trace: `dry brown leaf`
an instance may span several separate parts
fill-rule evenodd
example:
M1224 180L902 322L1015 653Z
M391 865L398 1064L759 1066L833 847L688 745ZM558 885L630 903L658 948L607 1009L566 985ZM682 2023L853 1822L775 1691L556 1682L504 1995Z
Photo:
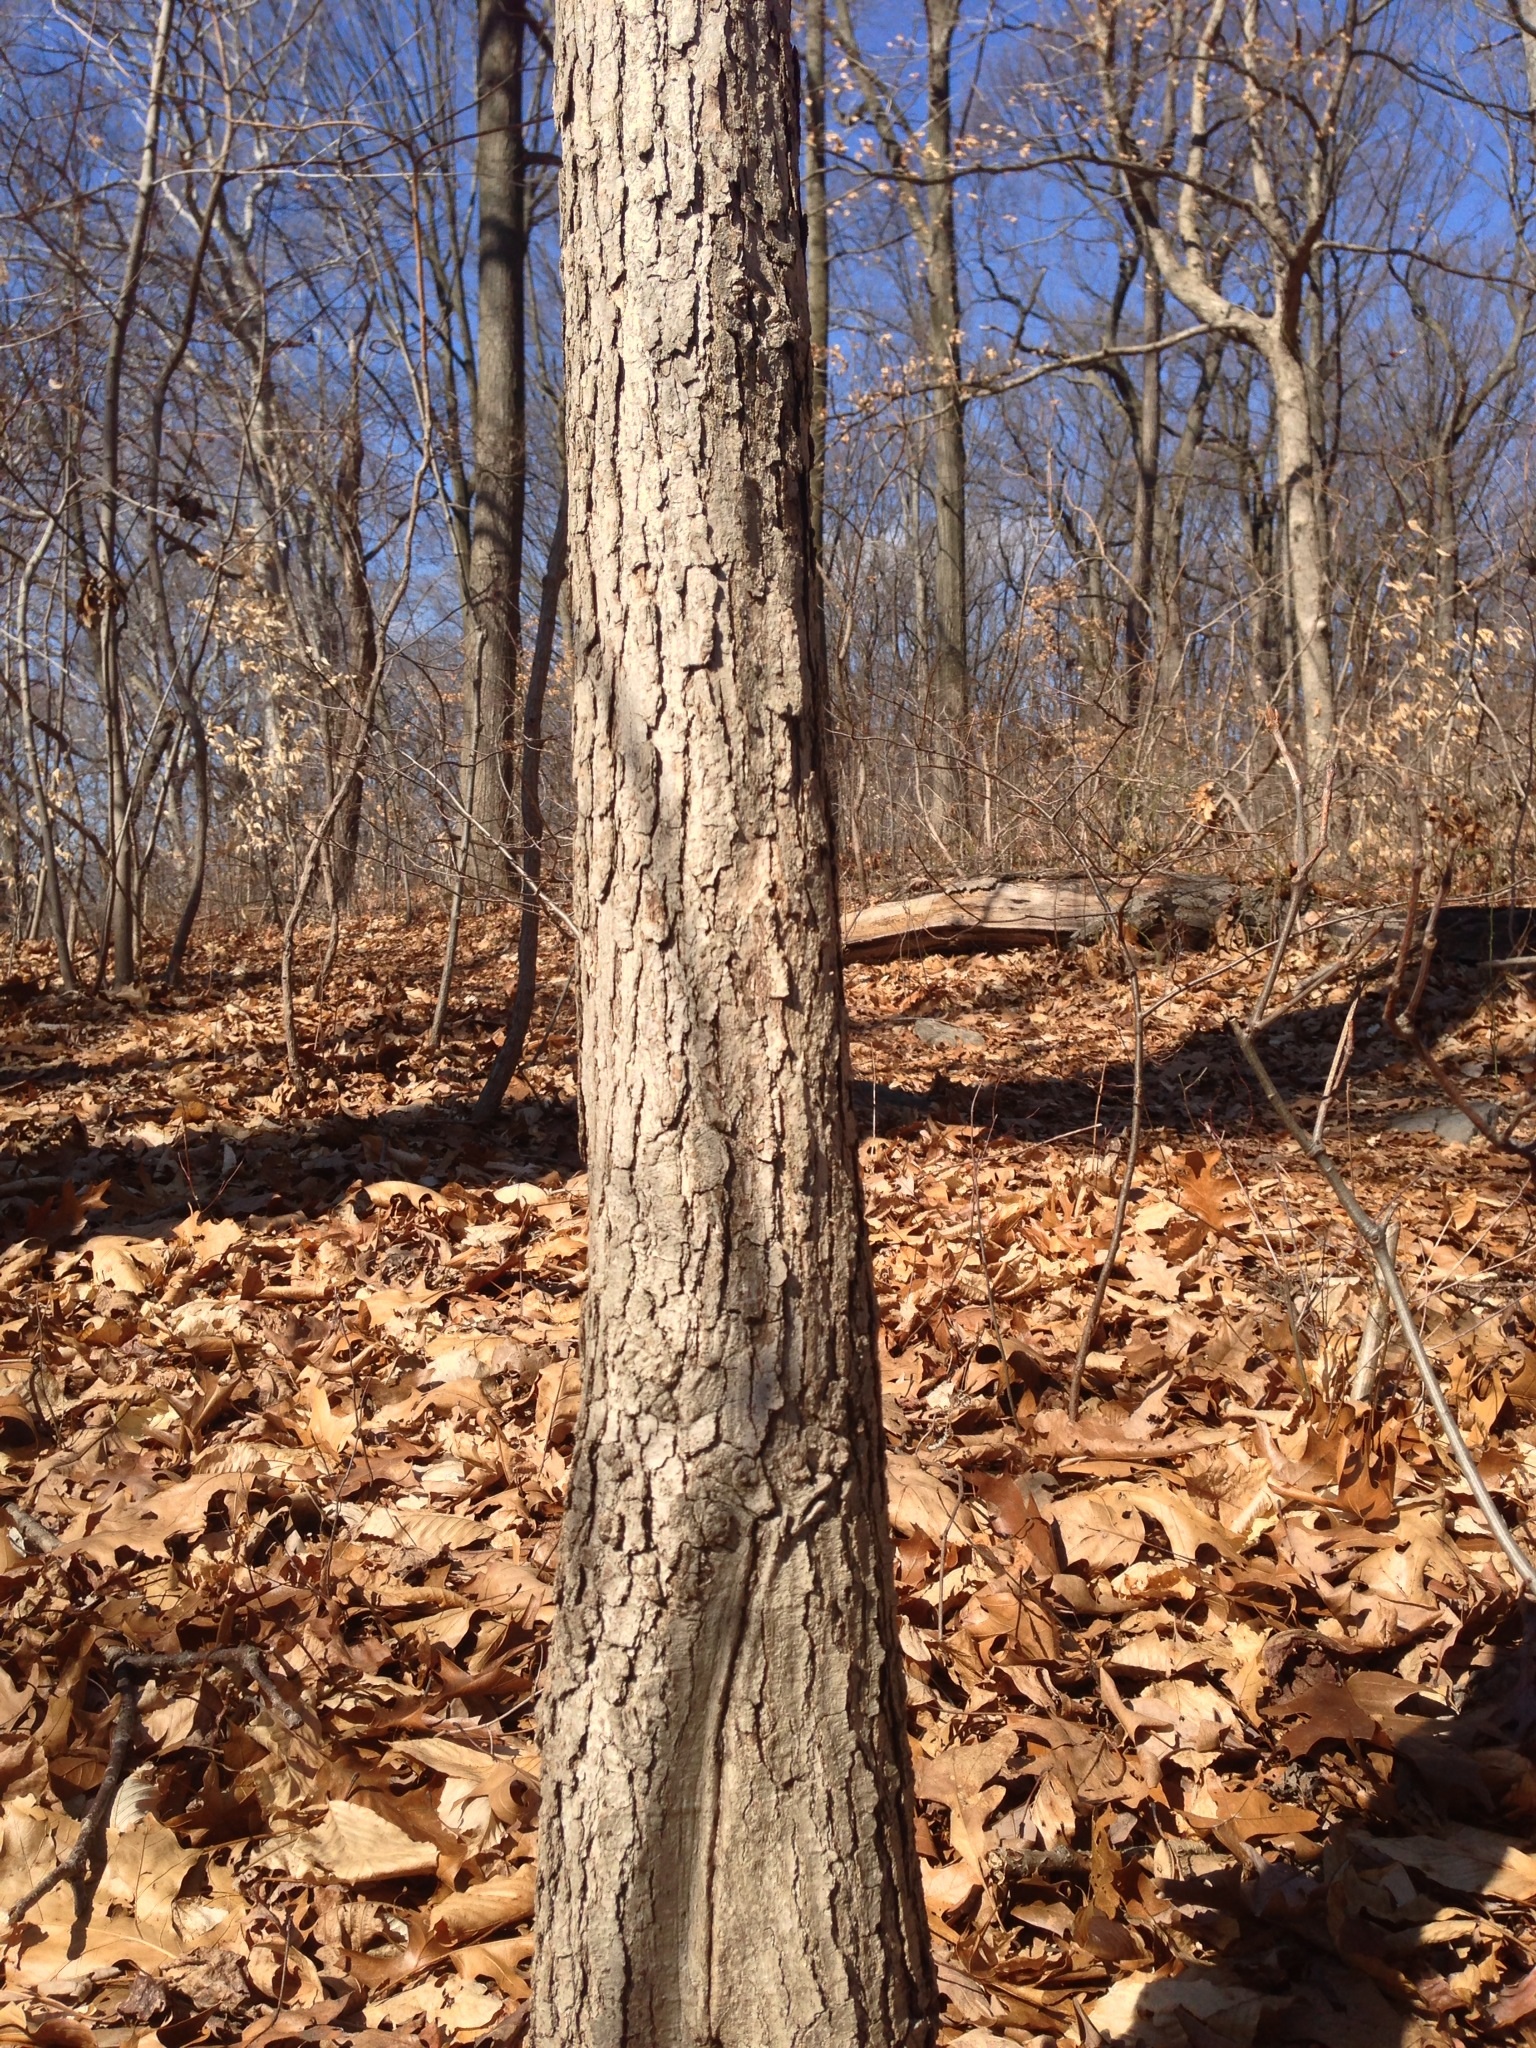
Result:
M86 1249L96 1285L112 1287L119 1292L140 1297L161 1279L164 1267L165 1247L157 1241L125 1235L95 1234L87 1241Z
M477 1568L467 1587L476 1599L491 1605L523 1628L552 1619L554 1611L554 1590L551 1584L528 1565L502 1555L496 1555Z
M1104 1571L1114 1571L1135 1561L1145 1538L1145 1526L1134 1505L1109 1488L1099 1488L1054 1502L1049 1510L1067 1563Z
M1201 1550L1212 1549L1219 1557L1234 1561L1242 1555L1242 1546L1218 1520L1195 1506L1188 1496L1165 1485L1127 1482L1100 1488L1100 1494L1116 1507L1123 1505L1161 1524L1173 1560L1187 1564L1198 1562Z
M383 1179L366 1184L366 1193L372 1203L387 1207L393 1199L399 1198L415 1211L425 1205L442 1208L450 1206L437 1189L422 1184L400 1179Z
M1061 1654L1061 1636L1054 1619L1038 1601L1021 1592L1005 1578L997 1578L981 1589L960 1613L957 1626L970 1637L991 1642L993 1656L1004 1662L1053 1663Z
M165 1558L168 1544L174 1539L202 1535L216 1504L222 1502L232 1522L243 1513L254 1483L249 1474L211 1473L176 1482L137 1500L119 1496L87 1535L72 1540L68 1546L72 1553L112 1565L123 1550L144 1558Z
M128 1831L108 1836L106 1864L91 1901L90 1917L82 1933L77 1926L74 1894L68 1884L54 1888L29 1912L28 1921L44 1930L44 1940L24 1946L12 1967L30 1985L60 1985L124 1963L155 1974L177 1960L188 1945L177 1923L176 1910L182 1886L206 1853L200 1847L184 1848L171 1831L150 1818Z
M298 1879L332 1879L356 1885L430 1874L437 1868L437 1851L430 1843L413 1839L395 1824L365 1807L346 1800L331 1800L324 1819L314 1828L277 1835L251 1856L252 1866L283 1872Z
M930 1914L939 1917L957 1913L965 1909L981 1890L980 1874L961 1862L943 1866L924 1861L921 1872L925 1903Z
M1144 1687L1129 1708L1137 1722L1172 1741L1175 1762L1190 1764L1210 1757L1241 1739L1243 1723L1236 1709L1227 1698L1212 1687L1182 1678L1170 1678Z
M1512 2027L1536 2014L1536 1968L1534 1968L1498 1996L1490 2012L1490 2022L1497 2028Z
M173 1234L177 1241L190 1247L200 1265L207 1266L224 1259L240 1242L245 1233L242 1226L232 1219L205 1220L194 1214L177 1226Z
M452 1957L453 1966L461 1976L485 1979L495 1983L508 1999L520 2001L528 1997L529 1989L524 1973L532 1955L533 1943L531 1934L468 1945L454 1950Z
M370 1510L357 1526L355 1533L359 1537L379 1539L408 1546L432 1554L486 1544L494 1532L485 1523L466 1517L433 1510L381 1505Z
M1448 1889L1468 1895L1480 1895L1524 1905L1536 1900L1536 1856L1501 1836L1469 1826L1447 1825L1440 1836L1415 1836L1376 1840L1376 1849Z
M923 1757L916 1768L916 1796L952 1807L974 1797L1003 1771L1018 1749L1018 1735L1006 1728L982 1743L950 1745L936 1755Z
M359 1298L359 1313L369 1328L397 1342L410 1343L417 1337L422 1319L444 1299L447 1290L422 1285L415 1287L383 1287L364 1291Z
M1267 2016L1283 2009L1289 1999L1264 1996L1236 1980L1214 1972L1194 1970L1175 1977L1139 1971L1123 1977L1109 1992L1087 2007L1087 2016L1108 2048L1187 2048L1192 2035L1179 2016L1186 2014L1208 2031L1198 2037L1203 2043L1216 2038L1234 2048L1252 2048Z
M426 1909L426 1918L432 1937L445 1946L474 1940L497 1929L529 1919L534 1909L535 1871L531 1862L505 1876L493 1878L439 1898Z
M936 1545L968 1542L975 1533L975 1522L969 1506L961 1501L954 1488L928 1471L916 1458L904 1453L889 1453L886 1463L890 1518L893 1528L901 1535L922 1534Z

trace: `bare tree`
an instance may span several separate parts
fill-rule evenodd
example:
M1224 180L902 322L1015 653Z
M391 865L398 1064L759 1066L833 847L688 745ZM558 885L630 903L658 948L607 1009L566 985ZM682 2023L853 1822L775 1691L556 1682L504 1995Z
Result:
M1310 48L1284 46L1257 0L1180 0L1168 11L1161 96L1182 118L1169 123L1161 151L1148 150L1139 118L1144 32L1127 0L1092 0L1087 25L1098 63L1101 116L1119 176L1165 286L1198 319L1254 349L1268 370L1285 541L1286 577L1307 770L1319 791L1335 746L1335 707L1329 550L1321 495L1320 456L1304 314L1321 240L1334 210L1350 146L1345 117L1358 90L1363 28L1385 13L1392 0L1345 0L1337 23L1323 23ZM1217 282L1212 221L1214 195L1250 223L1259 241L1269 303L1249 304L1231 295ZM1219 148L1217 138L1229 130L1241 140ZM1309 33L1293 8L1296 38Z
M924 120L920 138L903 122L899 101L861 51L848 0L836 0L836 34L862 96L861 114L873 126L906 212L923 266L930 385L925 395L931 414L935 548L933 576L932 653L922 736L936 830L963 826L967 806L963 762L971 720L967 561L966 390L962 373L961 269L955 219L956 145L953 81L954 41L960 18L959 0L924 0L926 55Z

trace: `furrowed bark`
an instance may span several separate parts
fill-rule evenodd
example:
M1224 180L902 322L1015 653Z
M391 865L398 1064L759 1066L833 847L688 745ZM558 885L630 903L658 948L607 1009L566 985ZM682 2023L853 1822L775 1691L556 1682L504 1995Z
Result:
M797 89L786 0L564 0L557 37L565 293L581 1065L592 1205L583 1405L569 1475L558 1619L546 1681L534 2029L540 2048L918 2048L931 2040L934 1995L912 1833L910 1767L890 1577L872 1298L845 1078L836 889L824 764L824 697L810 513L810 353L797 193Z

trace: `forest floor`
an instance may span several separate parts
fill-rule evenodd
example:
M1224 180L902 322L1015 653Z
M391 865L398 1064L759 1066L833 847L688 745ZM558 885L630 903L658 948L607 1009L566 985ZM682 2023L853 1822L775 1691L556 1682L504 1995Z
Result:
M176 998L64 1005L18 979L0 993L0 1905L14 1904L72 1848L122 1726L134 1745L93 1881L38 1900L3 1951L0 2046L230 2042L513 2044L525 2029L539 1767L533 1719L577 1389L586 1202L573 1105L573 1010L558 961L549 970L518 1100L484 1133L467 1116L505 993L508 925L473 925L444 1046L425 1051L442 927L377 921L349 929L325 999L299 1004L314 1090L300 1098L283 1076L273 945L262 935L224 934ZM1343 1398L1373 1293L1360 1248L1309 1163L1266 1115L1223 1027L1252 997L1262 963L1208 955L1148 968L1148 1131L1077 1428L1063 1401L1123 1166L1132 1069L1128 991L1097 955L1046 953L852 969L848 988L882 1336L894 1530L928 1908L946 2003L944 2042L1407 2048L1407 2043L1536 2041L1536 1637L1395 1342L1373 1413ZM1475 1141L1381 1029L1377 1001L1329 1129L1366 1201L1397 1206L1400 1258L1433 1356L1488 1483L1517 1527L1536 1524L1536 1208L1525 1167ZM1534 1085L1536 999L1447 970L1425 1011L1442 1053L1481 1101L1505 1104ZM1267 1036L1277 1079L1304 1106L1324 1084L1345 1006L1323 997Z

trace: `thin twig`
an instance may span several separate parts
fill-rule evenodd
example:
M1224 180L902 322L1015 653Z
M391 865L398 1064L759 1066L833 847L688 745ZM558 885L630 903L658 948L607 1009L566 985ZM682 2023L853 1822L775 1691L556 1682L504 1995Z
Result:
M1307 1132L1281 1095L1247 1032L1234 1023L1234 1036L1269 1105L1324 1178L1371 1256L1379 1279L1409 1349L1428 1400L1455 1461L1495 1539L1529 1592L1536 1593L1536 1565L1511 1531L1487 1487L1446 1398L1425 1347L1395 1260L1389 1254L1387 1228L1364 1208L1327 1148Z
M1355 1044L1355 1025L1361 998L1358 990L1351 1002L1341 1029L1327 1079L1318 1102L1313 1130L1314 1140L1320 1143L1323 1138L1329 1112L1353 1056Z
M115 1675L118 1704L105 1774L69 1853L9 1910L9 1928L14 1931L34 1905L62 1882L69 1881L75 1893L77 1918L84 1919L89 1911L88 1892L104 1865L107 1823L117 1794L129 1770L139 1726L138 1702L143 1682L126 1669Z
M1087 1360L1098 1331L1112 1272L1119 1254L1138 1163L1145 1091L1145 1027L1138 970L1132 965L1127 968L1133 1007L1134 1037L1133 1098L1126 1153L1110 1240L1100 1269L1094 1295L1082 1327L1069 1388L1067 1410L1070 1421L1076 1423Z
M1448 868L1442 876L1426 927L1414 989L1404 1015L1405 1022L1412 1028L1416 1028L1419 1010L1426 992L1438 944L1438 927L1448 894L1451 881L1451 872Z
M1403 980L1412 951L1417 924L1419 896L1422 878L1422 862L1414 866L1410 876L1407 906L1392 973L1384 1001L1384 1014L1389 1018L1395 1014Z
M1374 1404L1381 1364L1384 1357L1391 1320L1391 1305L1379 1281L1368 1310L1350 1386L1350 1399L1359 1405L1368 1406ZM1399 1239L1399 1225L1395 1219L1385 1227L1385 1251L1395 1265Z
M1282 1005L1266 1012L1256 1028L1268 1029L1292 1015L1313 995L1330 983L1345 976L1362 954L1381 932L1385 919L1377 918L1345 954L1321 967L1293 990ZM1360 970L1358 979L1364 984L1388 969L1388 960L1380 960Z
M1266 978L1250 1016L1248 1029L1255 1032L1264 1022L1285 955L1308 892L1312 871L1326 850L1336 762L1330 761L1323 792L1317 843L1307 852L1306 787L1279 729L1278 720L1273 720L1272 736L1293 783L1297 808L1296 863L1290 892Z
M113 1660L110 1669L118 1704L105 1773L69 1853L8 1910L8 1930L12 1937L31 1908L61 1883L69 1882L75 1893L77 1920L88 1915L91 1893L106 1864L106 1832L116 1797L129 1771L140 1727L139 1702L145 1682L152 1677L209 1666L240 1670L289 1726L299 1726L301 1718L277 1690L252 1644L164 1654L124 1654Z

